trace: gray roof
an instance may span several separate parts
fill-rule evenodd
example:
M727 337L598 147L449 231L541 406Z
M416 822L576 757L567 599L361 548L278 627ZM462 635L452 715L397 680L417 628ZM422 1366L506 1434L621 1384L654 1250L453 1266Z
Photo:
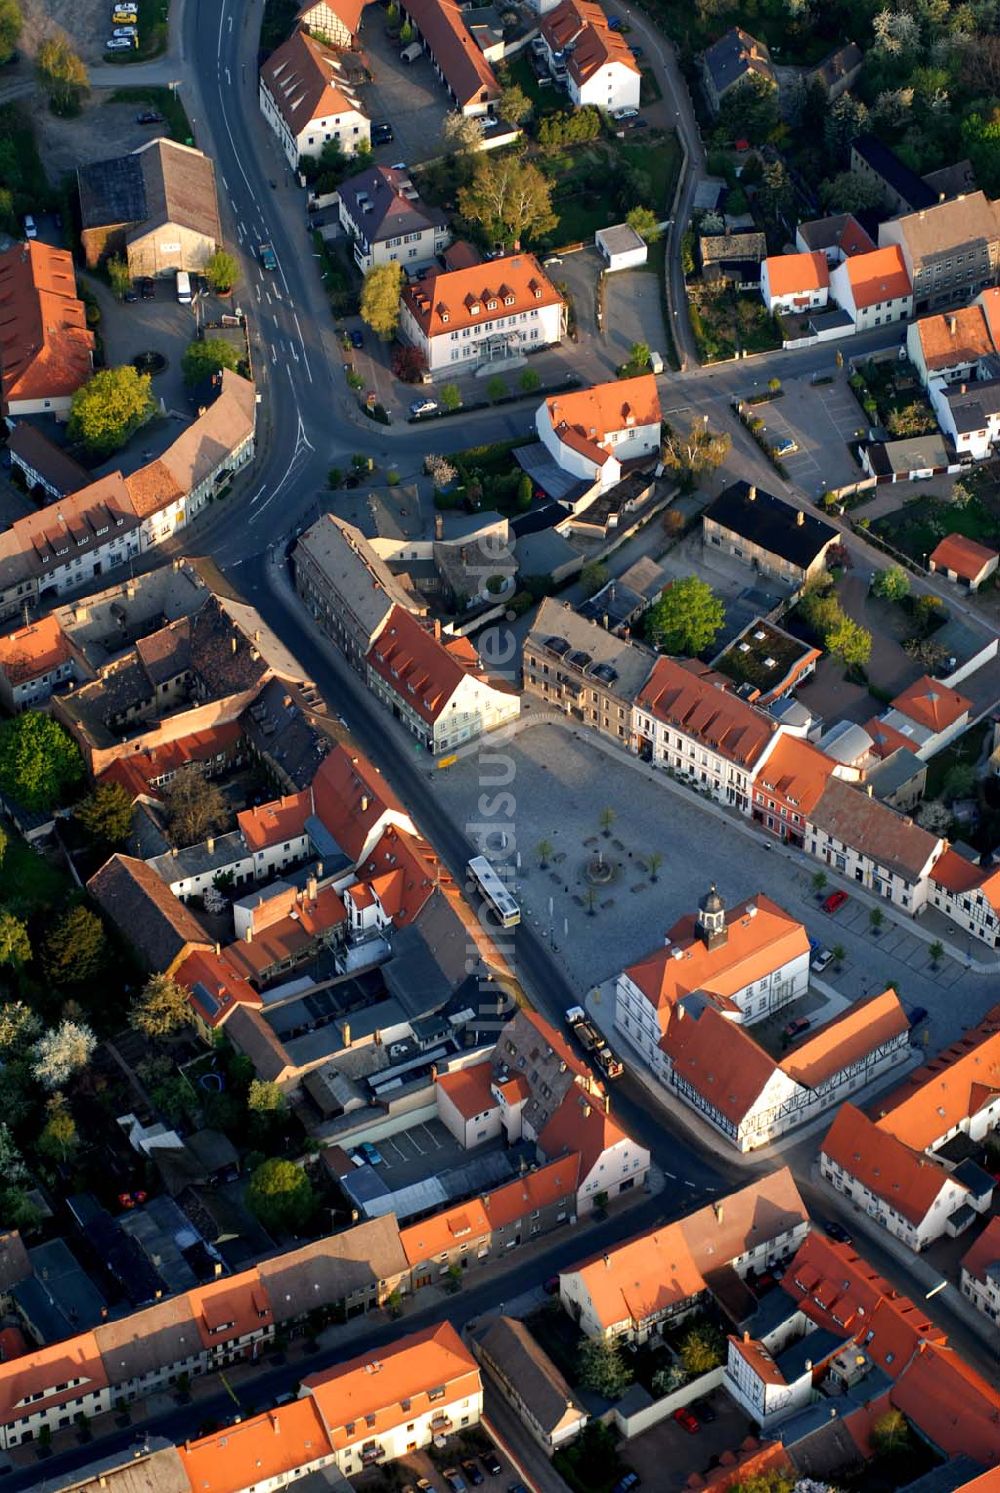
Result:
M222 240L213 164L202 152L161 137L128 155L78 167L77 176L83 229L133 224L140 234L172 223L200 234L219 244Z
M880 245L897 241L895 232L888 232L897 222L903 245L908 249L915 271L921 269L926 261L931 262L953 249L968 245L973 247L979 243L995 243L1000 235L1000 206L988 199L982 191L912 213L881 227L879 233Z
M317 1304L334 1304L384 1282L393 1282L407 1271L407 1259L401 1244L395 1214L390 1211L380 1217L359 1223L345 1232L327 1236L300 1249L259 1264L260 1274L268 1292L276 1323L304 1316Z
M766 238L763 232L747 232L735 233L723 233L699 237L699 251L703 265L721 261L753 261L762 262L767 256L767 247Z
M905 1486L903 1493L958 1493L987 1470L982 1465L963 1455L952 1457Z
M104 1297L87 1274L63 1239L55 1238L29 1251L33 1274L14 1287L12 1294L26 1318L41 1334L45 1342L57 1341L91 1328L100 1322L106 1309Z
M837 536L837 531L826 522L755 485L740 479L729 485L704 512L704 518L758 545L764 550L804 569L810 565Z
M936 195L930 187L897 156L894 151L873 134L857 136L851 143L853 150L914 213L925 210L936 203Z
M470 943L467 929L442 892L435 889L412 924L397 930L391 935L392 958L381 968L387 988L399 1002L406 1016L412 1019L431 1013L445 1003L466 977Z
M332 591L356 617L370 635L376 634L386 619L393 605L397 604L408 610L413 610L414 598L376 553L359 529L327 513L300 538L299 547L321 573Z
M234 831L220 837L153 857L147 862L167 885L197 876L220 871L248 857L250 853L240 831Z
M551 598L544 598L525 643L538 651L550 650L554 643L564 664L577 669L574 655L590 660L581 670L585 677L588 670L601 685L622 700L633 701L651 673L656 658L649 650L635 643L618 638L606 631L595 622L586 620L567 606ZM601 674L594 674L594 669L602 669ZM608 677L613 670L615 678Z
M946 386L944 393L957 433L961 435L986 428L990 417L1000 414L1000 379L996 378Z
M137 155L129 155L87 164L77 168L77 174L82 228L103 227L144 221L147 215L147 204L143 171Z
M0 1233L0 1293L7 1293L15 1284L31 1275L31 1263L27 1251L20 1234L16 1229Z
M174 896L153 869L135 858L116 854L106 862L86 885L104 912L130 943L146 967L153 971L164 971L184 950L187 945L210 947L212 943L202 925L191 911Z
M8 437L8 447L12 455L19 457L41 476L42 480L61 496L78 491L91 481L90 473L36 426L24 420L19 420Z
M882 760L868 774L868 782L872 785L875 796L881 800L890 797L920 773L925 773L927 764L908 747L899 747Z
M878 475L907 473L947 467L951 459L941 435L937 431L920 436L879 443L871 443L867 448L872 465Z
M516 1389L518 1393L529 1406L533 1417L543 1430L550 1434L558 1428L568 1414L584 1415L585 1411L575 1398L567 1381L522 1321L504 1316L494 1319L479 1340L482 1353Z
M94 1331L109 1381L118 1384L200 1354L201 1341L196 1320L187 1295L179 1295L154 1304L123 1318L99 1324Z
M770 55L766 45L739 27L733 27L704 52L704 64L713 81L717 94L721 96L724 92L750 74L755 73L774 85L776 80L770 62Z
M89 1462L72 1473L64 1472L34 1483L35 1493L189 1493L190 1483L177 1448L164 1438L146 1435L137 1438L133 1445L123 1450Z
M368 245L435 227L446 228L448 220L443 213L424 204L413 186L407 171L385 166L374 166L343 182L338 189L338 194L361 239Z

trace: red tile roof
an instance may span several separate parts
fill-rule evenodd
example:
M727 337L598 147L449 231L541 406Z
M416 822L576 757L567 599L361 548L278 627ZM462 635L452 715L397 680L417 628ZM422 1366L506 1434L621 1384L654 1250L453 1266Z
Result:
M979 1280L985 1280L988 1269L1000 1269L1000 1216L993 1216L961 1260L961 1268Z
M910 1023L895 991L891 988L854 1003L845 1011L821 1027L781 1060L781 1069L804 1086L814 1088L882 1044L901 1036L909 1030Z
M820 289L829 287L829 268L825 253L816 251L770 256L766 261L769 288L772 296L808 295Z
M727 687L723 677L691 661L687 663L662 656L656 663L636 702L639 708L647 711L657 719L694 738L737 766L748 768L755 764L775 734L777 727L774 721L742 700Z
M923 1151L963 1120L977 1113L990 1102L990 1096L1000 1093L1000 1007L993 1007L981 1024L910 1075L899 1088L880 1098L872 1108L881 1130L895 1136L916 1151Z
M158 794L153 784L191 764L206 762L233 750L240 739L241 729L238 722L231 722L180 738L155 749L132 754L127 757L116 759L99 777L99 782L118 781L134 794Z
M536 1168L483 1196L481 1200L493 1228L501 1228L564 1199L575 1198L580 1179L581 1158L577 1153L571 1152Z
M237 823L249 849L255 852L302 836L305 831L305 824L314 811L312 789L307 790L241 811L237 816Z
M550 1159L579 1153L581 1183L588 1179L606 1151L630 1138L605 1109L598 1097L584 1093L582 1089L575 1085L568 1090L558 1108L544 1127L538 1139L540 1149ZM637 1143L633 1143L636 1153L642 1149Z
M396 927L407 925L415 920L440 883L442 875L442 867L435 853L425 840L390 825L358 866L358 874L367 882L386 915Z
M179 1447L178 1452L193 1493L238 1493L274 1479L281 1481L333 1452L322 1418L314 1400L306 1396Z
M470 1246L477 1242L490 1239L492 1224L480 1199L474 1198L432 1215L400 1231L400 1242L410 1266L415 1267L463 1245Z
M59 667L71 657L70 646L56 618L51 614L0 638L0 671L13 686L39 677Z
M771 794L805 818L816 805L836 764L809 742L793 736L782 735L755 778L755 790Z
M252 1269L242 1274L200 1287L187 1293L187 1299L204 1347L210 1349L237 1337L273 1328L273 1314L268 1294L256 1270Z
M210 1027L220 1027L238 1004L260 1007L263 1003L261 997L248 983L224 955L208 950L196 950L185 959L175 972L175 980L189 989L191 1005Z
M841 1106L822 1144L822 1152L870 1191L887 1202L893 1209L915 1226L920 1225L933 1207L948 1179L947 1173L938 1165L882 1129L852 1104L846 1103Z
M955 1350L941 1343L923 1345L891 1392L892 1403L908 1417L933 1444L948 1456L966 1455L984 1466L1000 1463L1000 1393L974 1370Z
M340 76L340 52L301 30L296 30L268 58L261 69L261 79L292 135L300 136L313 120L325 119L359 110L358 100L346 89L346 80Z
M661 423L659 398L654 375L648 374L631 379L601 384L552 396L546 400L547 412L554 431L565 441L572 434L603 449L612 432Z
M951 571L961 579L971 583L977 581L985 567L998 558L998 551L957 533L953 533L944 537L931 553L929 557L933 567Z
M869 308L875 304L909 296L912 289L903 254L899 246L894 244L870 252L848 257L844 262L854 304L859 309Z
M561 303L562 297L550 281L533 254L519 252L491 262L439 273L404 286L402 299L425 336L429 338L485 323L496 318Z
M932 881L953 894L961 894L979 890L994 909L1000 907L1000 868L987 868L967 859L949 846L934 865L931 874Z
M445 1094L464 1119L468 1120L500 1106L492 1092L492 1064L489 1058L469 1066L436 1076L436 1086Z
M989 317L982 307L974 304L944 313L923 317L915 323L924 362L929 372L965 364L973 364L995 352Z
M683 1008L679 1006L660 1045L671 1062L675 1076L704 1098L715 1112L738 1128L776 1072L776 1064L743 1027L708 1005L698 1015L688 1014L677 1020Z
M84 305L77 297L72 254L36 240L15 245L0 256L0 394L4 414L12 401L66 398L91 376L94 333L87 329Z
M84 1395L89 1391L98 1392L108 1386L108 1377L94 1332L84 1332L62 1343L46 1346L33 1346L30 1354L0 1363L0 1422L10 1424L26 1414L43 1412ZM84 1380L81 1386L69 1387L72 1380Z
M387 816L406 824L410 823L408 812L380 773L366 757L342 744L337 744L325 757L317 769L312 785L318 817L343 851L355 862L359 859L371 834L387 821Z
M446 709L466 677L471 676L496 688L507 688L489 680L472 643L465 637L438 637L409 612L396 604L367 656L368 665L426 722L433 725Z
M471 104L495 102L500 96L500 88L493 70L465 23L461 6L454 0L407 0L406 11L428 46L460 108Z
M264 979L275 966L307 955L319 939L346 920L347 913L339 893L330 885L318 889L314 899L289 887L290 901L283 904L281 899L270 899L263 907L264 925L258 930L256 913L252 938L235 941L223 951L227 961L245 980Z
M935 733L943 731L957 722L971 710L972 701L926 674L915 681L891 701L891 707Z

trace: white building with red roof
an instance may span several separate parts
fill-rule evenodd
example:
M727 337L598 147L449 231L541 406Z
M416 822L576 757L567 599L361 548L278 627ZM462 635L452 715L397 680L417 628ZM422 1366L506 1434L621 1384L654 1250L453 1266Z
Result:
M498 363L562 342L566 312L563 299L532 254L516 252L500 259L431 275L406 285L402 291L399 330L401 338L421 350L431 374L469 371L462 365Z
M277 137L289 164L296 170L303 157L318 157L327 143L336 146L346 157L370 146L370 122L363 112L337 50L300 28L272 53L261 69L259 81L259 104L262 114Z
M0 702L12 713L41 704L61 684L71 680L82 680L92 677L92 672L81 652L64 633L57 619L50 614L0 638Z
M968 858L949 846L937 860L930 874L928 901L944 913L954 923L992 948L1000 946L1000 867L981 865L977 860Z
M923 675L896 696L878 719L878 724L902 736L918 757L926 761L968 727L972 701L929 675Z
M605 383L549 397L538 408L535 421L539 439L552 458L564 470L604 491L621 480L623 463L650 457L659 452L661 425L660 403L654 375L648 374L630 379Z
M605 14L593 0L562 0L544 15L540 30L551 67L565 66L569 96L577 107L592 106L608 112L624 107L639 108L641 72L634 55L620 31L612 29Z
M995 572L1000 564L1000 553L961 534L951 532L942 539L928 557L929 570L942 573L950 580L964 586L973 593Z
M858 332L906 319L913 314L912 286L901 249L896 244L845 258L832 272L830 279L830 295L851 317Z
M83 303L78 299L72 255L37 240L15 245L0 255L0 412L5 418L43 412L66 418L74 392L89 379L93 366L94 333L87 327Z
M517 718L520 712L520 697L514 686L488 676L474 647L468 638L442 635L438 623L430 630L403 608L395 606L367 657L368 686L432 755L451 750Z
M825 252L817 251L770 256L761 264L761 294L769 312L800 313L824 308L827 304L830 290L830 272Z

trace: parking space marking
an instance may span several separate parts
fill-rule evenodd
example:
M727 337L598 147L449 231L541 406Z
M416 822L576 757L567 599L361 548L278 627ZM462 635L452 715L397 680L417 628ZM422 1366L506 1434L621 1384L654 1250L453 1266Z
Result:
M437 1140L433 1133L428 1128L426 1124L422 1124L421 1128L433 1147L437 1149L442 1149L444 1143Z
M424 1156L425 1153L422 1147L419 1146L412 1132L407 1132L406 1137L413 1146L418 1155Z

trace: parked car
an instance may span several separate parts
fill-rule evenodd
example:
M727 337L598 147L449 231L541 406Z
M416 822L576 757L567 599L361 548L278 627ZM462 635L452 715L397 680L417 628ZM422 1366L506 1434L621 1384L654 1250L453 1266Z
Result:
M418 417L435 413L439 407L437 402L428 398L413 401L410 406L410 411L413 416Z
M480 1458L487 1472L491 1476L499 1476L502 1471L502 1465L494 1449L491 1448L480 1453Z
M477 1487L481 1485L485 1482L485 1477L478 1465L473 1459L470 1458L462 1461L461 1468L470 1485Z
M834 914L845 904L848 899L848 895L845 891L838 889L828 895L825 899L822 904L823 911L829 914Z
M697 1416L701 1424L708 1424L716 1421L717 1417L716 1413L709 1400L706 1399L696 1402Z
M637 118L627 122L626 128L630 130L643 130L649 127L648 119L642 118Z
M786 1039L792 1040L799 1036L809 1029L811 1025L810 1019L806 1017L796 1017L785 1026L783 1034Z
M456 1468L452 1467L443 1470L442 1475L447 1486L451 1491L451 1493L467 1493L467 1487L462 1477Z
M680 1407L673 1414L673 1418L688 1434L696 1434L700 1428L699 1420L688 1407Z
M134 44L134 39L130 39L126 37L112 37L105 43L105 50L117 51L131 49Z
M507 1493L528 1493L528 1490L522 1482L518 1481L510 1484L508 1487Z
M811 939L810 943L811 955L811 966L817 973L821 973L830 963L834 957L831 950Z
M843 1225L836 1221L826 1221L823 1226L828 1237L845 1245L851 1245L853 1242L853 1237Z
M791 438L784 438L775 443L772 449L776 457L780 458L797 452L799 448L797 442Z
M641 1481L638 1475L633 1471L629 1471L622 1476L615 1484L612 1493L630 1493L640 1486Z
M124 292L123 299L126 303L137 303L140 298L139 293L134 285L130 285Z
M609 29L613 31L619 31L623 29L623 23L620 17L613 15L608 18L607 24Z
M365 1158L370 1165L375 1166L383 1164L383 1159L380 1153L374 1145L368 1142L362 1142L357 1149Z
M350 341L353 348L360 349L364 347L364 336L360 329L355 328L350 331Z
M128 7L117 7L112 15L112 24L132 24L137 25L138 21L138 15L137 11Z
M394 140L394 132L392 126L389 122L380 122L371 126L371 139L374 144L380 144L389 143Z
M138 33L137 29L134 25L118 26L113 30L112 35L115 38L127 37L137 41Z
M29 240L33 240L37 238L37 227L32 214L26 214L23 219L25 236Z
M258 256L261 264L267 271L275 271L278 267L278 262L274 250L270 243L260 243L258 250Z
M635 107L627 106L614 109L611 116L613 120L619 122L631 119L637 118L639 114L639 110Z
M155 280L147 277L140 280L140 293L142 300L153 300L156 296Z
M163 122L163 117L160 113L151 110L141 113L136 116L136 123L144 125L151 125Z

